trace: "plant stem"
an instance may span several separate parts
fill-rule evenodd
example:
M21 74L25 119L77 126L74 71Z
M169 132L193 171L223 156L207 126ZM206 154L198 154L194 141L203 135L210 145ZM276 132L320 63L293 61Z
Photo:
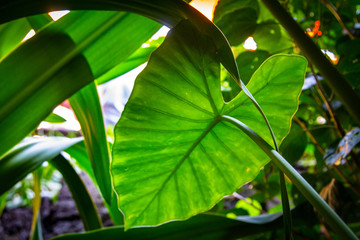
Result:
M332 120L339 136L342 137L345 135L345 132L342 127L335 113L326 93L321 84L316 74L312 65L313 64L309 64L309 67L315 79L316 83L316 87L319 94L327 108L327 109Z
M358 239L357 237L351 230L342 220L329 206L310 185L290 164L276 151L264 140L257 134L242 122L234 118L227 116L221 116L222 120L230 123L237 127L250 137L272 160L289 178L298 189L304 196L324 218L335 233L336 233L343 239L348 239L346 240L354 239Z
M293 118L296 123L307 133L310 138L311 141L322 155L325 155L325 151L321 146L316 139L312 134L308 128L306 126L298 117L294 116L294 118Z
M355 38L353 34L351 32L349 28L345 25L340 16L335 6L328 0L322 0L319 2L323 3L334 16L341 26L345 31L348 35L351 40L354 40Z
M318 47L297 23L287 11L283 8L277 0L262 0L262 2L286 30L294 40L303 53L319 71L336 94L352 117L360 124L360 103L360 98L355 91L354 91L349 83L339 72L325 56Z
M280 170L279 174L280 176L281 195L281 199L283 212L283 219L285 235L285 239L293 239L292 232L292 219L290 207L287 190L286 186L285 177L283 171Z

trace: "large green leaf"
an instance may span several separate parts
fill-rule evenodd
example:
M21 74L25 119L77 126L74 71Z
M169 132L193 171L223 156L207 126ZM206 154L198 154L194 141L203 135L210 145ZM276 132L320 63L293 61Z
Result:
M239 119L261 135L268 143L272 143L272 137L261 115L243 91L232 101L225 104L221 96L219 75L220 65L214 44L206 35L201 35L185 20L171 31L161 47L153 53L146 68L137 78L133 92L115 129L115 142L113 148L112 172L115 190L119 197L119 206L125 216L125 228L142 225L157 225L170 220L184 219L210 208L225 195L231 194L243 184L253 179L257 174L260 168L268 162L268 158L249 137L230 124L221 120L223 115L228 115ZM249 89L258 100L273 127L277 141L280 142L289 131L290 120L297 108L298 98L303 83L306 59L296 56L280 55L268 59L254 75L248 85Z
M81 12L72 12L56 22L50 23L33 37L22 45L0 62L0 103L2 107L0 111L0 129L5 137L0 140L0 156L2 155L18 142L37 126L52 110L57 105L87 84L109 71L115 66L126 59L157 31L160 25L153 21L134 14L114 12L99 12L83 11ZM133 31L134 27L138 31Z
M35 139L30 139L18 145L0 160L0 195L1 195L8 190L19 181L27 175L39 167L44 161L48 161L57 156L60 152L77 143L83 139L79 138L70 139L62 137L48 137L46 138Z
M85 143L89 156L93 171L95 175L96 181L105 200L111 205L112 193L113 193L110 174L110 161L111 163L110 155L101 108L100 102L95 82L92 82L72 96L69 101L80 124L84 138Z
M44 119L45 122L54 123L62 123L67 121L62 117L54 113L52 113Z

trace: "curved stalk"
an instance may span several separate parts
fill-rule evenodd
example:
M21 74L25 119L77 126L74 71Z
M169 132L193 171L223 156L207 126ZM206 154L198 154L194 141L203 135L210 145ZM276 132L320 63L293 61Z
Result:
M240 121L236 119L229 116L221 116L221 120L228 122L232 124L237 127L246 134L269 156L276 166L280 168L298 189L304 196L313 206L324 218L334 232L338 234L342 239L352 239L357 240L358 238L344 222L330 207L311 186L287 161L264 140L250 128Z

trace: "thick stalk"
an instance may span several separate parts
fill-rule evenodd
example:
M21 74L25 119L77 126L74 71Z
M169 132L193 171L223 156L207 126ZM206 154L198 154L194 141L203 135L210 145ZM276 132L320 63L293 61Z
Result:
M264 140L257 134L242 122L234 118L227 116L222 116L221 119L232 124L237 127L251 138L271 159L276 166L280 168L298 189L304 196L313 206L324 218L333 231L338 234L341 239L345 239L349 240L352 239L357 240L357 237L351 230L342 220L329 206L311 186L287 161Z
M286 30L293 39L302 52L311 62L316 67L337 96L342 102L347 110L356 121L360 123L360 103L360 98L355 91L354 91L349 83L339 72L325 56L320 49L311 39L284 8L280 4L277 0L262 0L262 2Z

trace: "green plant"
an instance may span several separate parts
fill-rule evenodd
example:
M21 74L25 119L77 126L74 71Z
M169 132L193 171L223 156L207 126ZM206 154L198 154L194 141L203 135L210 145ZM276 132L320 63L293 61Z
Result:
M306 58L284 53L293 53L292 42L264 6L268 8L294 39L301 51L311 62L310 68L317 81L317 88L327 107L328 117L341 137L345 137L345 131L341 126L347 123L346 130L358 123L360 114L357 94L339 71L353 74L354 69L340 64L343 69L336 69L277 1L244 1L221 0L216 7L213 24L188 4L179 0L169 1L161 0L150 2L144 0L130 1L43 1L13 0L0 4L0 32L4 37L1 43L0 82L0 128L3 135L0 141L0 181L0 194L5 194L12 186L47 160L62 173L73 194L86 229L95 231L86 235L72 235L61 237L65 239L109 237L142 237L150 231L149 238L168 238L175 234L180 239L188 234L194 238L201 237L197 231L207 224L216 226L209 236L221 239L228 235L238 237L255 233L233 229L253 228L265 233L270 225L277 226L279 214L241 218L237 221L203 214L189 220L149 229L128 229L135 226L156 226L172 220L184 220L214 207L226 195L230 195L244 184L255 179L258 183L253 186L266 189L259 198L281 195L283 212L285 238L291 239L294 233L284 174L325 220L325 224L342 239L358 239L350 229L309 184L278 152L282 152L297 162L308 145L323 149L302 119L307 118L310 126L313 115L318 117L323 108L303 91L300 110L295 116L306 70ZM111 148L107 141L96 84L104 83L146 61L151 51L140 48L160 27L160 23L173 28L160 47L151 54L147 67L137 78L133 92L115 129L115 141ZM16 144L29 134L59 104L67 97L80 123L84 139L50 138ZM61 150L69 153L97 184L115 224L121 226L123 212L125 227L100 231L101 223L84 186L69 163L60 154ZM350 170L331 165L353 194L357 194L358 161L356 152L351 150L339 159L345 159ZM355 120L338 120L326 94L315 74L317 68ZM285 147L279 145L290 130L292 117L310 138L313 144L303 144L296 158L291 152L302 132L291 131ZM56 23L45 14L50 9L131 11L143 15L159 22L125 12L72 11ZM251 34L264 49L251 53L243 51L241 44ZM31 27L38 31L35 37L21 44L22 37ZM299 15L299 0L283 4ZM247 74L246 85L240 80L238 67ZM270 182L278 186L278 191L270 193ZM314 111L302 110L303 104L310 104ZM38 227L37 214L34 214L33 229ZM32 237L40 237L41 231L32 230ZM280 174L280 180L270 180L269 176ZM326 44L333 47L330 32ZM247 69L241 63L253 61ZM307 154L316 155L309 147ZM248 222L260 224L259 228ZM35 173L34 179L41 177ZM292 191L298 191L290 185Z

